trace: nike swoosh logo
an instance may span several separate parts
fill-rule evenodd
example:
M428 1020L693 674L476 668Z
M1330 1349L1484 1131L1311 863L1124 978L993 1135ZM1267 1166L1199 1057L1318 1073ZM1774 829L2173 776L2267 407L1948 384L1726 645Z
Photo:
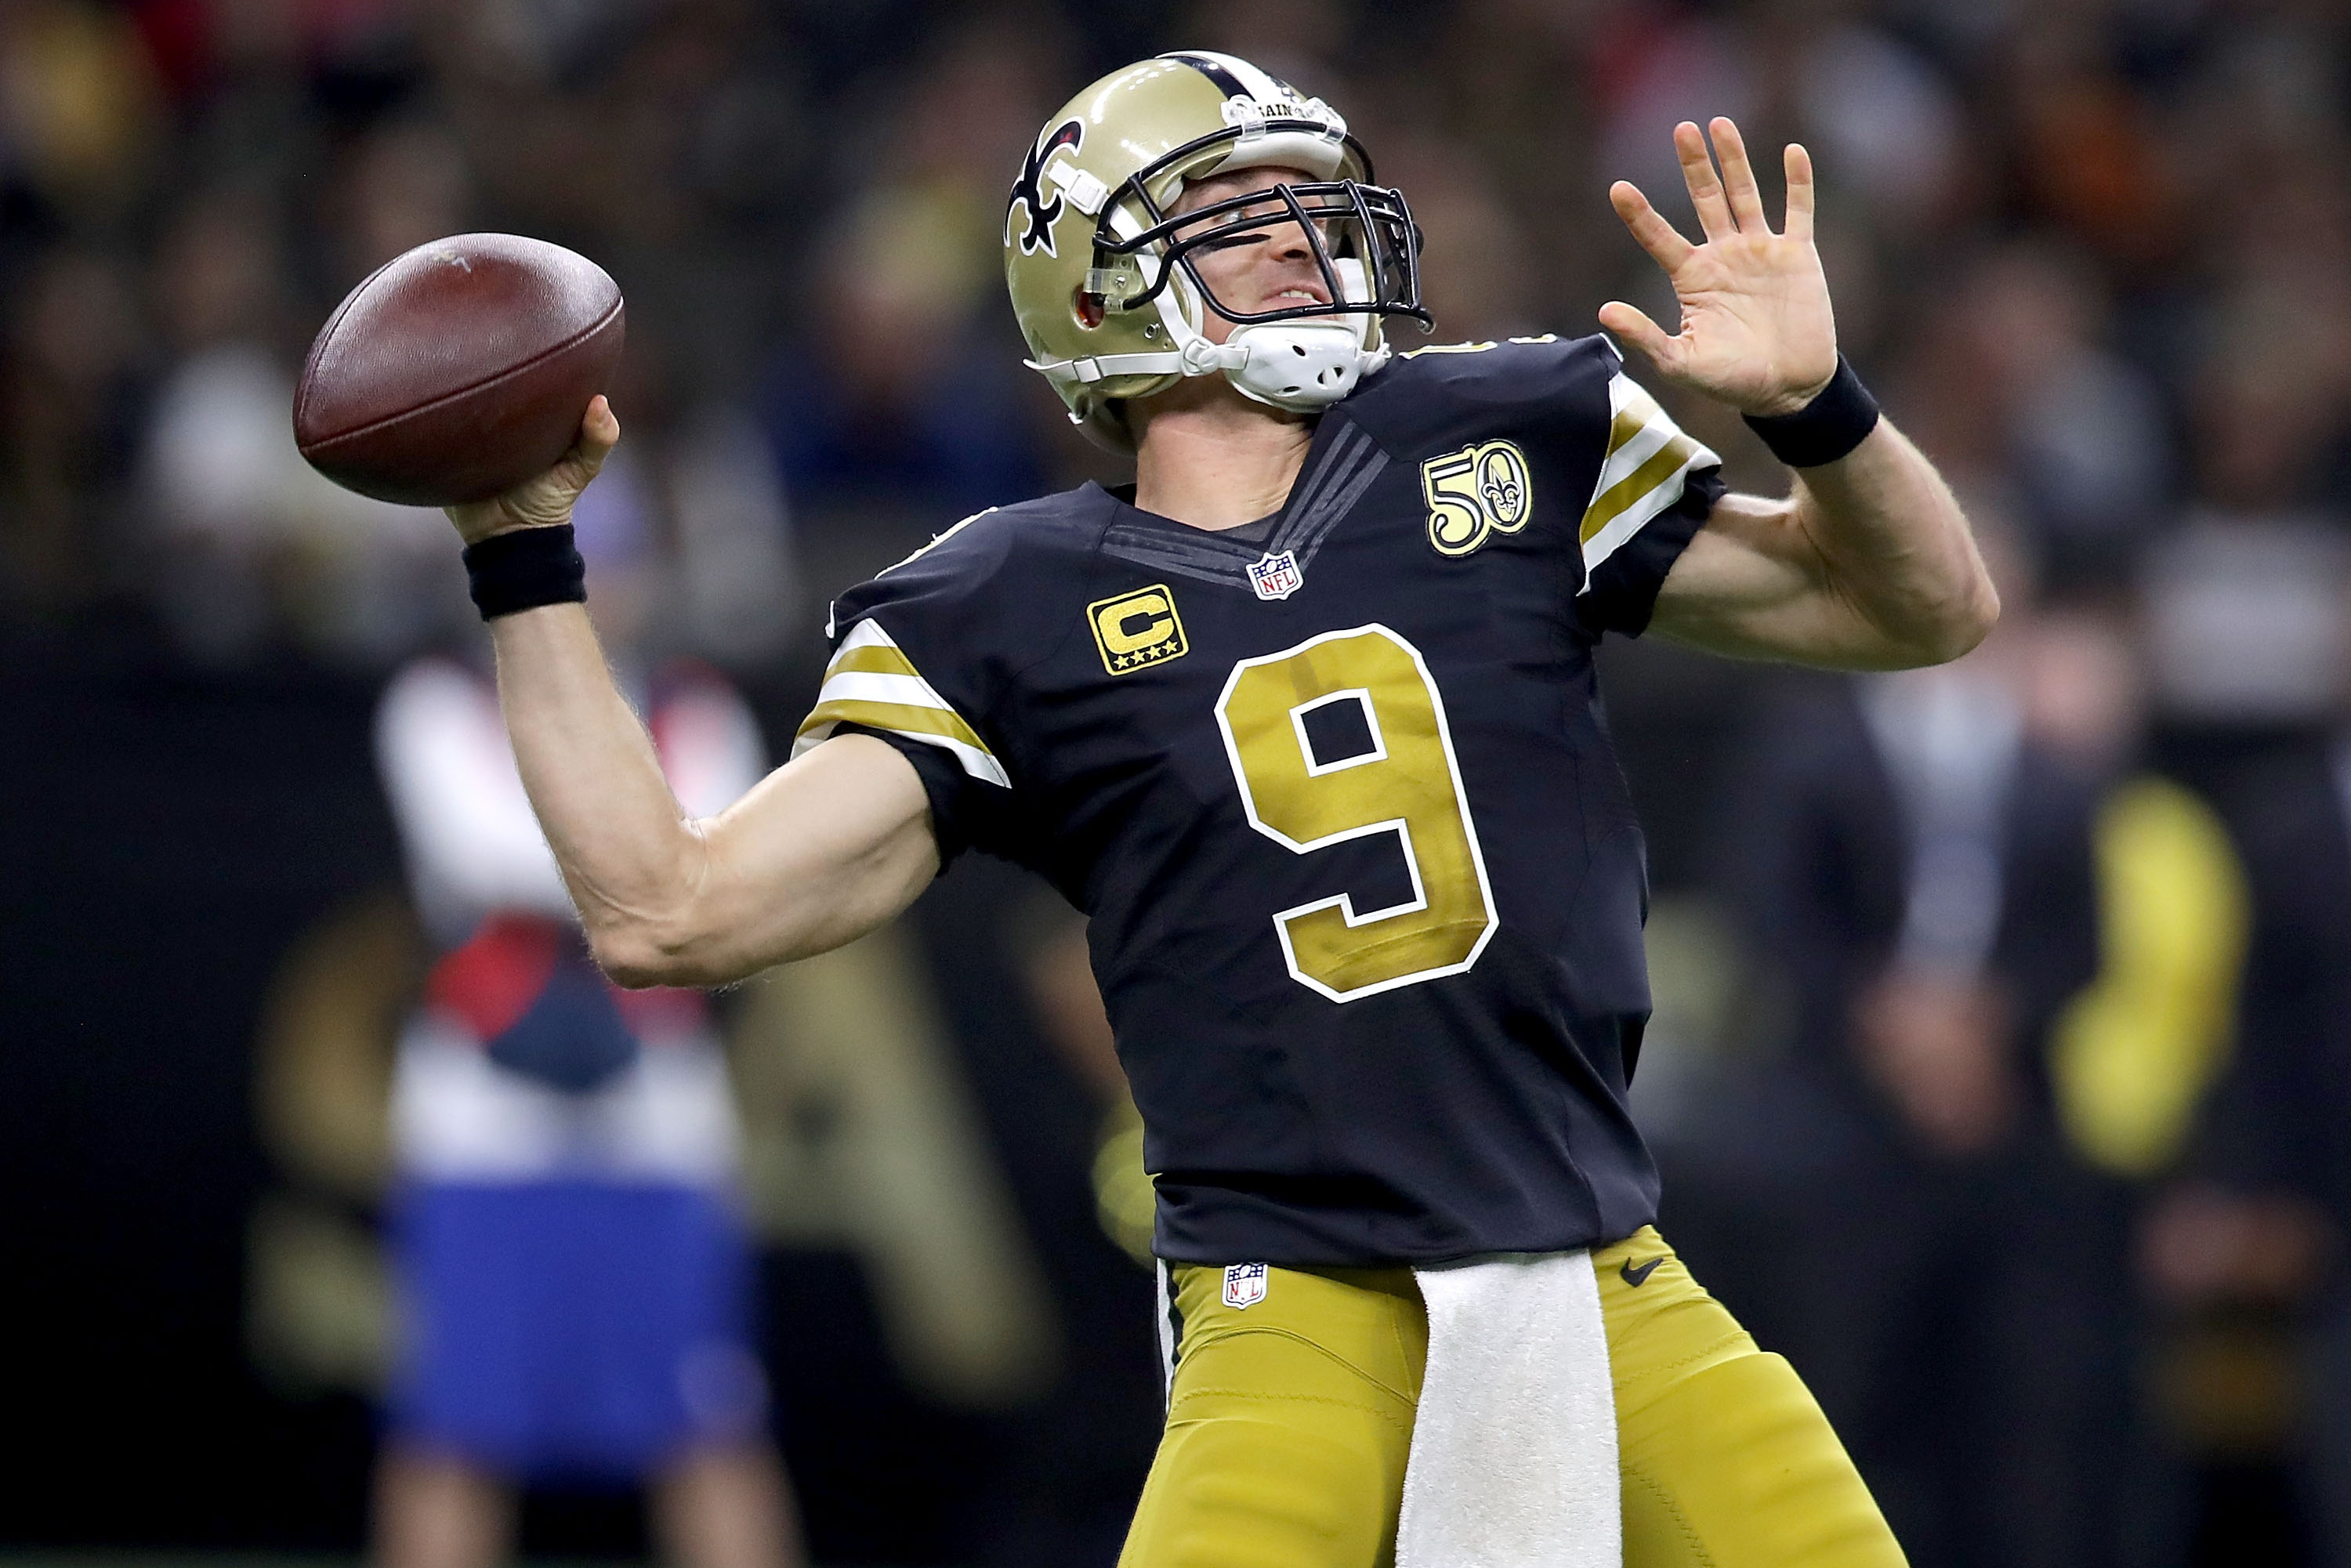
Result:
M1643 1285L1658 1266L1665 1260L1662 1256L1650 1260L1635 1268L1630 1260L1626 1260L1620 1270L1621 1276L1627 1284L1636 1288Z

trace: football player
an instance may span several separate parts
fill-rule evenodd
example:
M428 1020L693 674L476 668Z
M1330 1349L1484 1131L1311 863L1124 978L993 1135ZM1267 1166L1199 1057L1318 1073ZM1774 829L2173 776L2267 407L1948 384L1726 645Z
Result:
M1391 350L1386 327L1421 310L1417 229L1336 112L1237 58L1190 52L1145 60L1088 87L1042 130L1007 211L1007 278L1033 359L1090 436L1135 457L1133 488L1084 488L970 517L833 606L834 658L791 762L717 818L687 820L602 664L563 524L619 428L601 399L559 467L496 501L455 509L523 775L603 964L626 984L712 985L844 943L895 915L957 852L977 847L1035 868L1090 915L1092 959L1146 1130L1165 1277L1170 1418L1124 1553L1134 1567L1617 1561L1730 1568L1898 1563L1901 1553L1810 1396L1697 1286L1652 1228L1657 1181L1625 1103L1646 1013L1644 848L1602 718L1592 652L1605 631L1836 668L1888 668L1948 661L1985 635L1998 605L1959 507L1837 356L1805 152L1787 148L1785 222L1772 230L1736 127L1680 125L1675 140L1704 240L1693 245L1625 183L1609 199L1677 293L1677 332L1617 302L1599 317L1671 382L1738 408L1797 474L1785 500L1725 494L1715 455L1676 427L1601 336Z

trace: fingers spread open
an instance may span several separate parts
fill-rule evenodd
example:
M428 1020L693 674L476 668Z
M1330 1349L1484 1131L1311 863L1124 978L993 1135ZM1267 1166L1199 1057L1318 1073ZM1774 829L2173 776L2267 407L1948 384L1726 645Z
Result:
M1702 229L1708 241L1719 240L1736 233L1736 225L1701 132L1693 122L1683 121L1675 130L1675 148Z
M1814 187L1813 169L1807 150L1799 143L1790 143L1784 151L1783 161L1786 184L1787 204L1783 233L1789 239L1810 242L1813 234Z
M1623 301L1609 301L1596 313L1603 327L1639 350L1653 362L1664 368L1675 350L1674 340L1644 312Z
M1643 193L1628 182L1620 181L1612 185L1608 193L1613 207L1643 248L1669 273L1674 272L1695 248L1667 219L1657 213Z
M1741 136L1733 121L1726 117L1715 117L1709 126L1732 217L1743 232L1765 233L1769 232L1757 182Z

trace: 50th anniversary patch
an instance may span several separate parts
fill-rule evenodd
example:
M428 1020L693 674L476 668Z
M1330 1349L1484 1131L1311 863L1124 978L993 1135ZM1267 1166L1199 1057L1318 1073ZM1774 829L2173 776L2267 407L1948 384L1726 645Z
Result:
M1512 442L1498 440L1476 444L1422 463L1421 471L1431 545L1442 555L1459 558L1477 550L1495 532L1514 533L1521 529L1531 512L1531 477L1522 453Z
M1098 601L1088 606L1087 616L1106 672L1115 676L1181 657L1189 649L1170 589L1163 583Z

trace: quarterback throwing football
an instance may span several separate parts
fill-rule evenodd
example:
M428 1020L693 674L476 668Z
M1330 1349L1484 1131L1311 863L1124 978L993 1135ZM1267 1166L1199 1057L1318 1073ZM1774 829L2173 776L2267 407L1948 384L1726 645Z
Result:
M1626 183L1610 200L1679 297L1677 332L1615 302L1599 319L1673 382L1739 409L1797 475L1788 500L1725 494L1715 455L1676 427L1600 336L1390 350L1383 324L1421 309L1417 229L1336 112L1235 57L1185 52L1145 60L1087 87L1040 134L1015 183L1004 235L1008 286L1033 358L1088 434L1136 458L1133 491L1090 486L971 517L833 606L834 656L791 762L717 818L686 819L599 654L564 525L618 432L601 399L562 465L494 502L455 508L522 774L603 966L625 983L711 985L839 946L893 916L967 846L1033 867L1089 915L1093 963L1142 1115L1157 1196L1168 1424L1123 1555L1131 1568L1447 1568L1479 1564L1856 1568L1902 1561L1868 1493L1798 1378L1698 1288L1652 1228L1657 1180L1625 1103L1646 1017L1643 845L1601 716L1592 653L1603 632L1657 632L1715 651L1842 668L1893 668L1952 659L1985 635L1998 607L1962 515L1929 465L1887 423L1837 354L1803 150L1787 148L1785 221L1771 229L1736 127L1681 125L1675 138L1704 238L1693 246Z

